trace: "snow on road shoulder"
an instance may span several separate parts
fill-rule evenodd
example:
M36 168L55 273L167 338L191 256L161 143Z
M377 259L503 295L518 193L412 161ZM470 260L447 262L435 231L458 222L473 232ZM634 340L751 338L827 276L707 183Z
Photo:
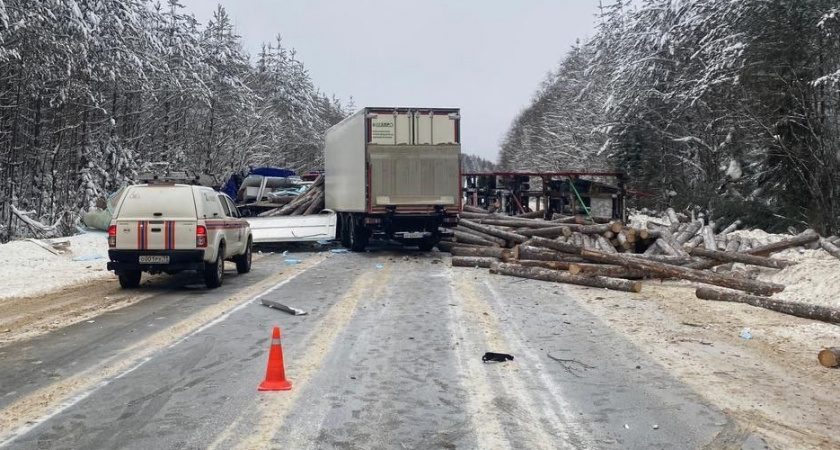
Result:
M0 245L0 301L11 298L28 297L56 291L62 288L83 283L92 280L113 277L113 273L107 271L107 233L99 231L90 232L60 239L69 241L70 245L63 254L57 255L33 242L26 240L14 241Z

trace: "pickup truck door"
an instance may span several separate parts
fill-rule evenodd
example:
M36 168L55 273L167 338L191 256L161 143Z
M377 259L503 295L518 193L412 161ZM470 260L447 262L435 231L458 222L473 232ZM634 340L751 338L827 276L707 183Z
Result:
M247 237L246 230L247 222L240 218L238 211L230 199L225 194L220 194L219 199L222 205L225 216L225 237L230 248L227 254L241 254L245 246Z

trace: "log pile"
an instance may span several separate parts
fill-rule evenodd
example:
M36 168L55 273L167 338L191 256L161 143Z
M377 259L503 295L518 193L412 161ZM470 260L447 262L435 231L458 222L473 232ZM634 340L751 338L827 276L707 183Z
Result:
M261 216L275 216L298 215L306 215L319 213L323 210L325 201L324 190L324 175L320 175L306 191L306 192L296 197L281 207L269 210L258 215Z
M580 216L563 216L555 214L547 221L538 211L527 217L492 214L480 208L465 207L452 238L439 244L439 249L453 254L453 266L490 268L491 272L527 278L638 292L642 285L637 280L675 278L729 289L741 293L735 295L768 297L785 289L783 285L761 281L736 269L751 266L775 269L783 269L796 263L770 256L774 253L793 247L818 246L840 258L840 238L822 238L812 230L774 241L749 238L744 234L733 233L741 224L739 220L720 228L715 223L687 217L668 208L661 221L649 221L643 226L629 226L618 221L588 220ZM831 312L819 311L817 315L824 313L829 317Z

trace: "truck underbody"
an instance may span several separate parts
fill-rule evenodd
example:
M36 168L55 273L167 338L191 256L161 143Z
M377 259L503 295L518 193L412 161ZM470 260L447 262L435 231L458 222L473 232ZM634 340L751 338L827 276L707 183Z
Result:
M379 213L338 213L338 235L343 245L353 251L363 251L371 239L388 240L393 240L409 246L418 246L421 251L429 251L439 242L441 238L453 234L448 229L457 225L457 216L441 210L434 214L398 214L393 212Z

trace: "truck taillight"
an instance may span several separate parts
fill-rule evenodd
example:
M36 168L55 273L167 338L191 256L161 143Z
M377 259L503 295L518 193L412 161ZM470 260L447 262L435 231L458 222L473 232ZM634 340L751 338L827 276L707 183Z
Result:
M205 226L199 225L196 228L196 247L202 248L207 247L207 230Z
M110 248L112 248L116 247L116 225L110 225L108 229L108 244Z

